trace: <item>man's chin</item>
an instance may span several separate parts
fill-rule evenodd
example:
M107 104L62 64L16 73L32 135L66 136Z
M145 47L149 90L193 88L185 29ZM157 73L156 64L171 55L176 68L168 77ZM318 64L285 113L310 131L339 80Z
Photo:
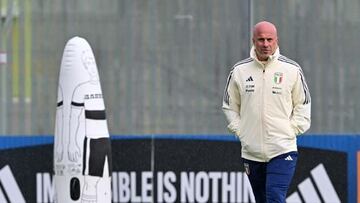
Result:
M267 60L271 54L263 54L261 55L259 56L261 57L257 57L260 59Z

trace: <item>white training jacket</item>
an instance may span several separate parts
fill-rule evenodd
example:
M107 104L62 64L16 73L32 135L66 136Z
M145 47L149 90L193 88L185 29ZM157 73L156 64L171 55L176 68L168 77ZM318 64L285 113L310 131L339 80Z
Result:
M278 48L265 65L257 59L254 48L251 48L250 57L235 64L228 77L224 95L222 108L229 123L228 128L234 134L239 137L242 147L242 158L260 162L268 162L270 159L282 154L293 151L297 151L296 136L305 132L310 126L311 107L309 90L303 73L301 67L295 62L279 54L280 53Z

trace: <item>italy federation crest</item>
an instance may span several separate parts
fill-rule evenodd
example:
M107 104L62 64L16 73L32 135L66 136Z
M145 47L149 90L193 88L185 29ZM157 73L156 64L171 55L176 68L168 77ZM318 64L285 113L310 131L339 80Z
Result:
M275 72L274 75L274 81L276 84L280 84L283 80L283 73L279 72Z

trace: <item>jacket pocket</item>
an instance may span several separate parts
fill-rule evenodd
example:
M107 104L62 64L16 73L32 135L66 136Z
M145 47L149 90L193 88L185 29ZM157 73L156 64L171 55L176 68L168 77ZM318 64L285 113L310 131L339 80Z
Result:
M241 142L244 138L244 122L243 122L240 120L238 124L238 128L237 135L240 139Z
M289 125L288 123L289 129L289 133L290 137L296 137L297 133L296 132L296 127L292 124L290 120L288 121Z
M298 129L295 125L290 122L291 129L292 129L295 135L296 136L300 134L300 133Z
M236 120L232 121L231 123L229 123L227 127L230 132L234 134L238 137L240 138L240 131L241 133L240 126L240 120Z

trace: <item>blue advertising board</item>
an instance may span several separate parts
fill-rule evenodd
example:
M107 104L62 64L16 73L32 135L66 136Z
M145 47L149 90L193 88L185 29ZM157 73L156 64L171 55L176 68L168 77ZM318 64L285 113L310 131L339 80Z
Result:
M254 202L250 187L240 159L240 143L238 139L231 135L113 135L112 140L113 166L113 197L113 202L122 202L145 201L151 199L161 202L221 201L244 202ZM357 153L360 149L360 135L303 135L298 138L299 153L298 166L291 186L288 193L287 201L309 202L315 199L319 199L323 202L356 202L358 197L357 190L358 185L357 176ZM54 186L52 177L53 171L52 165L53 155L53 136L0 136L0 201L7 202L53 202ZM196 192L200 187L201 193ZM6 184L8 180L13 184Z

